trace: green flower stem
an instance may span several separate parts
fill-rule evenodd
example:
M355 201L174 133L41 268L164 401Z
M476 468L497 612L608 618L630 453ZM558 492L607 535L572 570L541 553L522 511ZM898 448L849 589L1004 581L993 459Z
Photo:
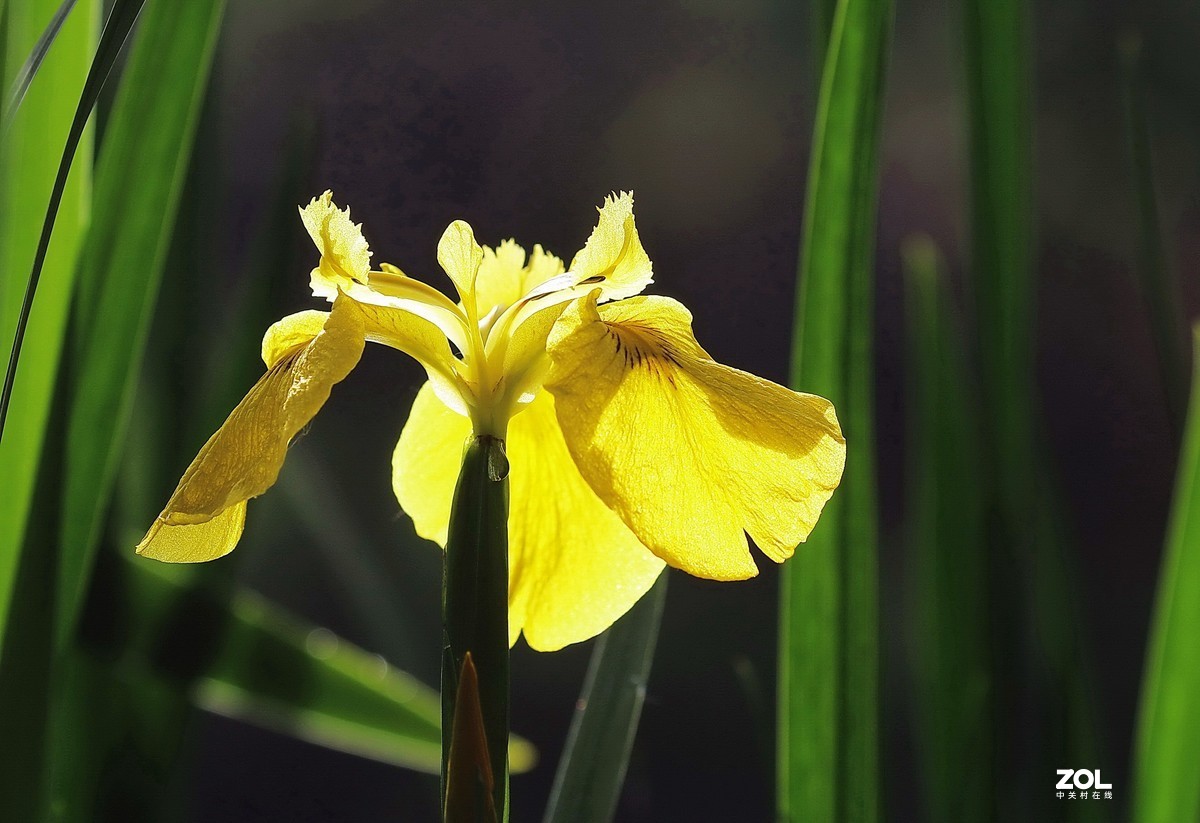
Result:
M480 434L467 444L453 502L444 562L443 593L442 729L442 801L446 810L445 788L449 784L469 790L483 777L477 771L471 775L472 762L451 762L450 754L460 676L468 652L478 676L478 696L491 774L494 809L501 820L507 820L509 697L509 653L507 611L507 562L508 464L502 439ZM446 823L475 823L454 819L447 813Z

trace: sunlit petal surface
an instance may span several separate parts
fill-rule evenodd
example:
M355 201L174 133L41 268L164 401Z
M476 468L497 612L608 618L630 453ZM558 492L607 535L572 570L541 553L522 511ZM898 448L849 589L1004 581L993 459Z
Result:
M597 635L622 615L648 590L663 568L663 562L647 550L614 512L603 504L577 471L558 426L552 397L543 392L509 424L508 453L511 465L510 558L510 638L513 643L522 629L530 646L547 652ZM470 421L448 410L426 385L418 395L394 456L394 488L402 507L412 517L419 534L445 545L452 496L463 444L470 435Z
M332 192L328 190L300 210L302 220L311 238L321 253L319 265L311 272L311 284L314 295L324 297L332 302L337 296L339 287L348 287L354 282L367 283L371 253L360 226L351 221L349 208L340 211L332 201Z
M653 282L651 261L641 244L633 219L633 193L625 192L618 195L610 195L599 210L600 217L584 248L576 255L571 264L570 271L577 276L576 282L594 279L598 283L602 293L601 300L618 300L638 294Z
M594 294L570 305L551 334L549 344L553 366L545 386L555 397L559 422L579 470L599 496L614 509L646 546L670 564L699 576L715 579L743 579L758 573L744 536L747 532L767 556L780 563L806 538L839 481L846 449L831 403L821 398L799 393L713 361L692 337L690 313L679 303L664 297L641 297L597 307Z
M535 245L527 260L525 250L512 239L501 242L495 249L484 247L483 256L475 286L477 303L481 313L486 314L493 307L505 307L517 302L535 287L564 271L562 260L544 251L540 245Z
M275 482L292 438L310 421L327 399L332 387L349 373L359 360L364 344L363 312L351 299L339 298L323 326L315 329L315 319L323 313L304 312L281 321L265 336L264 355L272 365L202 449L183 476L173 495L137 549L139 554L169 562L197 562L219 557L231 550L240 536L245 501L266 491ZM304 342L304 329L315 330L315 336ZM195 528L216 519L221 522L205 528ZM296 343L289 350L282 347L284 340ZM243 510L235 516L227 513L235 506Z

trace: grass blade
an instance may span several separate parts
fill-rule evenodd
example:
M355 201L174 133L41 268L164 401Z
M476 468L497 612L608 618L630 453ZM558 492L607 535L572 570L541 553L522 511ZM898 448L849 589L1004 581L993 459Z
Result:
M1143 297L1146 302L1170 417L1177 434L1181 431L1187 403L1187 359L1185 325L1180 307L1179 290L1163 247L1154 181L1149 128L1140 81L1139 65L1141 48L1140 39L1130 36L1120 43L1121 79L1125 118L1125 129L1136 208L1138 260L1137 270L1140 276Z
M978 412L968 380L961 333L954 329L940 257L929 237L911 238L904 247L908 336L907 382L910 510L910 645L917 720L915 727L924 780L927 818L932 823L969 823L994 819L992 760L990 642L987 532L979 480L981 463Z
M19 313L3 387L0 391L0 437L2 439L27 325L48 251L55 222L67 184L71 165L93 108L111 69L142 7L144 0L116 0L105 26L68 134L51 193L36 252Z
M964 0L964 47L971 181L971 260L977 324L985 471L993 590L990 601L1007 609L996 614L993 647L998 712L1012 717L1034 705L1043 718L1034 736L1013 725L996 728L1000 779L1006 788L999 813L1003 819L1063 814L1052 795L1042 791L1038 777L1065 763L1098 763L1097 730L1089 663L1080 634L1081 609L1073 598L1070 541L1034 404L1034 299L1030 45L1026 0ZM1071 819L1105 819L1109 810L1104 804L1076 804L1065 811Z
M111 661L113 667L190 691L195 702L203 708L320 745L436 775L440 767L440 709L436 691L327 630L305 624L257 595L241 591L228 598L224 592L182 582L173 568L130 558L114 558L116 599L89 613L91 629L86 642L91 655ZM535 752L528 742L515 737L509 744L514 771L526 771L535 762Z
M0 123L3 127L0 131L0 135L6 135L8 126L24 98L33 79L36 75L50 47L59 33L67 17L75 5L76 0L62 0L44 31L35 44L28 58L18 71L12 83L12 87L0 116Z
M83 252L76 309L53 405L58 416L38 470L36 531L25 538L19 573L26 579L5 616L23 631L14 643L6 635L0 686L5 690L4 715L21 711L28 720L22 736L22 769L3 770L5 785L16 787L30 813L16 818L35 820L70 794L70 807L84 809L91 798L79 799L74 777L94 771L104 741L63 733L67 719L96 706L96 686L109 678L92 678L66 644L81 605L100 513L105 510L110 484L96 455L111 455L121 422L120 397L136 367L141 325L153 298L144 281L157 273L155 252L169 231L173 199L155 195L172 189L172 175L186 163L197 87L203 87L221 5L199 2L182 4L154 3L141 29L109 121L98 170L95 203L101 218L91 224ZM84 99L93 96L140 4L123 2L114 7L100 51L85 86ZM105 243L116 241L133 259L105 253ZM44 255L52 220L44 223L38 255ZM60 193L67 152L51 201L51 212ZM86 118L81 105L71 126L75 130ZM127 177L129 168L140 169L136 184ZM38 643L29 643L24 635L37 635ZM100 315L104 323L88 322Z
M294 736L320 745L436 775L440 768L440 742L439 704L437 692L387 664L383 658L366 653L323 629L305 628L260 598L242 593L232 603L232 621L215 662L195 689L195 699L203 708Z
M224 0L198 0L186 3L154 3L143 21L111 115L97 167L95 203L96 215L82 257L78 327L71 354L79 378L73 389L71 415L66 436L68 473L62 498L62 556L59 587L58 646L72 633L84 594L103 513L109 501L133 393L190 153L195 128L224 8ZM131 187L127 170L138 168L137 184Z
M1200 727L1200 646L1196 644L1195 629L1200 623L1200 325L1194 331L1195 347L1191 401L1182 448L1143 681L1135 747L1133 820L1137 823L1171 823L1200 819L1200 739L1195 730Z
M578 707L575 713L557 772L544 819L545 823L609 823L615 815L645 696L666 594L667 576L665 570L652 588L631 610L598 639L590 661Z
M966 74L968 94L971 178L972 260L979 332L980 367L984 377L984 407L992 411L991 437L1002 494L1020 501L1028 485L1032 420L1032 288L1031 145L1029 103L1028 51L1024 0L964 0Z
M26 529L75 280L77 256L88 224L91 184L91 129L86 129L80 139L81 151L62 191L63 214L45 258L46 279L36 307L28 319L24 358L16 372L14 402L6 424L8 433L0 441L4 493L0 495L0 646L4 642L6 622ZM65 143L84 87L97 31L98 0L86 0L61 30L59 49L48 55L40 70L44 81L32 89L0 144L0 362L7 359L17 324L25 282L23 276L32 267L42 221L40 210L28 206L49 201ZM15 0L7 7L7 53L25 57L58 4L56 0ZM4 79L6 84L18 67L9 66Z
M794 387L830 398L837 408L849 444L845 476L808 543L781 571L777 807L781 820L874 821L878 815L877 679L878 675L876 537L872 421L873 277L877 150L892 13L889 0L839 0L822 80L808 185L799 276L797 319L792 361Z

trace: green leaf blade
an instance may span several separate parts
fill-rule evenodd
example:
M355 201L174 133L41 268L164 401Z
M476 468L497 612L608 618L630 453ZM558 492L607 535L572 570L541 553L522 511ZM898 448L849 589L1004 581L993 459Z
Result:
M143 19L113 110L97 167L94 221L85 246L81 273L78 327L71 354L77 378L66 437L68 470L63 497L58 634L59 647L74 630L90 570L101 519L111 494L120 444L127 426L134 385L157 292L224 6L224 0L201 0L185 3L153 3ZM130 168L139 169L136 185L130 185Z
M340 639L325 629L305 628L262 599L249 594L240 594L233 600L231 621L218 656L195 688L196 703L209 710L281 732L323 746L434 774L440 769L440 727L438 693L382 660Z
M785 565L781 573L777 809L782 820L874 821L878 818L877 577L872 405L873 274L877 151L892 14L888 0L840 0L834 19L820 94L803 229L792 380L794 388L823 395L835 403L848 442L846 474L813 533L796 558Z
M5 636L13 587L27 526L76 276L77 262L88 223L91 196L91 129L82 133L80 154L65 181L60 219L45 258L46 279L27 326L23 358L16 371L10 410L0 448L5 491L0 496L0 644ZM28 274L32 265L43 220L62 153L85 82L97 33L98 1L86 0L63 26L56 50L48 54L40 69L41 81L31 89L0 145L0 363L8 363ZM7 7L8 23L5 55L24 58L59 4L45 0L15 0ZM6 89L19 66L9 64L3 74Z
M17 71L11 83L11 89L0 114L0 135L4 134L8 123L19 108L25 96L68 16L75 6L76 0L62 0L24 63Z
M1147 308L1170 419L1177 437L1181 431L1187 403L1188 385L1186 337L1178 283L1164 247L1154 179L1150 127L1145 104L1140 67L1141 42L1130 35L1120 45L1121 86L1124 107L1125 133L1134 200L1137 231L1137 269L1143 298Z
M573 718L543 823L609 823L615 816L644 700L666 596L667 576L665 570L651 589L633 608L598 639L590 662L578 708Z
M914 728L924 777L927 819L934 823L968 823L991 820L994 814L988 560L983 491L980 487L981 448L978 412L967 376L961 334L955 329L940 255L929 237L909 239L904 246L908 349L905 367L909 416L909 575L910 655L917 722Z
M1200 645L1196 643L1195 629L1200 623L1200 326L1194 330L1195 349L1191 398L1177 478L1144 675L1135 746L1133 820L1137 823L1171 823L1200 818L1200 739L1195 730L1200 727Z

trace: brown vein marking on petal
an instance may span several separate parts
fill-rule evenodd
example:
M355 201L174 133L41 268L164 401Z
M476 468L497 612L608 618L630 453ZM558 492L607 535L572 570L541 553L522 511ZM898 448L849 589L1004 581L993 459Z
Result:
M626 369L644 368L675 388L674 368L682 368L679 354L670 340L656 329L630 324L617 324L604 322L607 334L614 344L614 354L622 355Z

